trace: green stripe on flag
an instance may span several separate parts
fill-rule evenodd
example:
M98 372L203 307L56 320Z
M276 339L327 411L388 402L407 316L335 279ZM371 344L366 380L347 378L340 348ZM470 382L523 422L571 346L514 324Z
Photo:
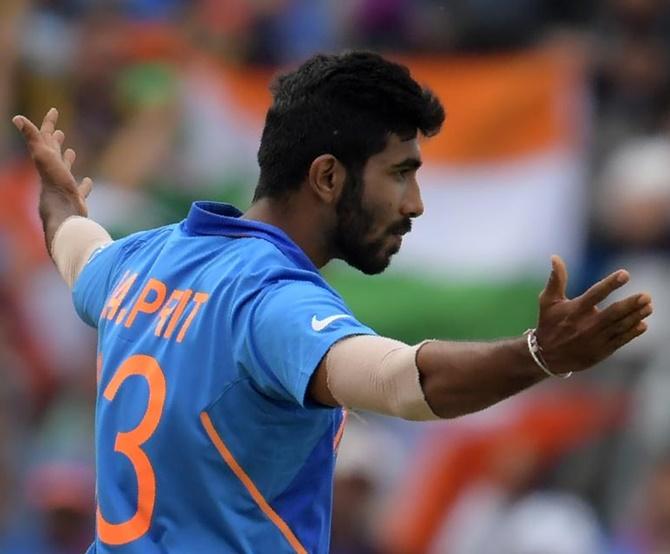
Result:
M344 298L359 320L375 329L379 334L412 343L428 338L437 338L458 340L471 339L490 339L520 335L527 328L535 325L537 314L537 297L544 284L536 280L531 280L501 283L481 282L440 282L410 274L396 272L374 277L366 276L352 270L337 268L324 272L329 282Z

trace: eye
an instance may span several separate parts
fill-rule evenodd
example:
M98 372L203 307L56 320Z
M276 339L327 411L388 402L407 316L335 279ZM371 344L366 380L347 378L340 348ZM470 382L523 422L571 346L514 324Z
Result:
M396 177L400 180L404 180L411 174L412 170L412 169L408 168L404 168L399 170L395 172Z

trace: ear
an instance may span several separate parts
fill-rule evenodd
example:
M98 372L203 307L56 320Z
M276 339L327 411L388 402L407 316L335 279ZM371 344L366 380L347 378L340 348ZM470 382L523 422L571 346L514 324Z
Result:
M339 160L331 154L323 154L314 159L309 169L308 178L308 183L309 187L318 198L323 202L327 204L335 204L339 198L346 179L346 170Z

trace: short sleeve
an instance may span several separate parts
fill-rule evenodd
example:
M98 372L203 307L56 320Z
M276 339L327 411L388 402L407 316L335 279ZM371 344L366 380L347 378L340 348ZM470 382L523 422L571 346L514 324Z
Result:
M74 284L72 295L74 306L77 313L84 322L93 327L97 327L99 318L110 291L110 284L114 282L120 259L123 241L115 241L95 250L90 257Z
M312 375L329 348L342 338L353 335L376 334L372 329L358 322L340 297L330 290L310 282L286 282L269 287L263 291L248 309L248 317L244 318L244 332L238 335L236 356L256 384L264 393L305 406L306 390Z

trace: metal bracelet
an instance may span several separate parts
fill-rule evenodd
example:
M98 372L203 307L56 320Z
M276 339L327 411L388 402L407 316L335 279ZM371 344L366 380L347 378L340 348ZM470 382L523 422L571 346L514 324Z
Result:
M570 377L573 373L572 371L562 374L558 374L551 371L548 367L542 356L542 349L538 342L535 328L531 328L524 333L527 337L527 341L528 349L536 365L542 369L548 376L566 379Z

